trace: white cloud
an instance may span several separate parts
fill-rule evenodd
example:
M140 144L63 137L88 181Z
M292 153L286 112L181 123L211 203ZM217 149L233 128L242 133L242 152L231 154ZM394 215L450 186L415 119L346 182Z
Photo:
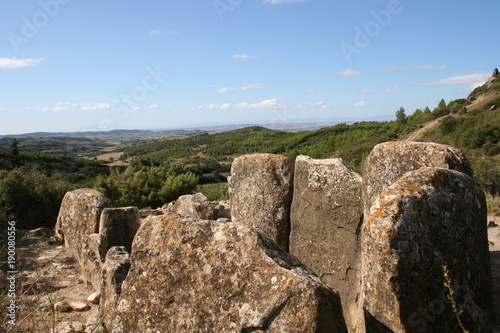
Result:
M34 66L35 64L40 62L44 60L44 58L40 58L36 59L32 58L0 58L0 69L10 69L27 67Z
M140 110L142 108L140 107L134 107L130 109L130 112L135 112Z
M363 101L361 101L352 105L355 107L363 107L367 106L367 103Z
M270 109L274 110L295 109L324 109L332 107L324 102L314 102L295 105L288 105L280 102L279 99L268 99L257 103L239 102L241 103L229 103L217 104L213 103L207 104L202 104L197 106L197 109L202 109L207 108L213 110L226 110L230 109L245 110L257 110Z
M307 103L296 105L292 108L299 109L324 109L331 108L331 105L329 105L326 103L322 101L318 102L315 102Z
M387 93L401 90L401 86L397 85L391 88L373 89L365 88L360 90L361 93L364 94L368 94L383 93Z
M409 85L414 86L434 86L454 84L466 84L470 86L470 88L474 88L483 84L486 82L490 75L488 74L471 74L465 75L455 76L441 80L433 82L427 82L413 83Z
M313 90L308 90L310 91L305 91L304 94L311 95L318 93L317 92Z
M232 60L233 59L245 61L256 59L258 59L258 57L252 55L244 54L236 54L231 56Z
M347 69L343 71L337 73L337 76L352 76L361 75L366 73L370 71L366 70L359 70L351 69Z
M110 109L111 107L111 105L107 103L86 103L87 106L82 107L81 110L101 110Z
M216 91L219 93L225 93L231 91L237 90L237 88L225 87L221 87L223 88L218 88Z
M149 105L148 108L151 109L155 109L160 108L160 106L156 104L152 104L154 105Z
M430 71L449 70L451 67L443 65L438 66L430 65L405 65L407 66L402 66L388 67L384 68L384 71L400 71L409 69L413 68Z
M65 111L74 109L80 105L78 103L64 102L58 102L55 107L49 108L43 108L45 109L39 111L43 112L47 111L58 112Z
M379 92L375 89L371 89L365 88L363 89L362 89L359 91L363 94L371 94Z
M231 91L242 90L262 89L268 84L258 83L254 83L256 84L245 84L238 88L230 87L222 87L217 89L216 92L219 93L226 93ZM207 87L212 88L216 87L217 86L211 85L207 85Z
M176 30L168 30L154 29L149 32L150 35L171 35L178 34L178 31Z
M310 0L263 0L263 3L266 4L276 5L279 4L291 4L296 3L307 2Z
M256 83L254 84L245 84L239 88L242 90L261 89L263 89L265 86L265 84L260 83Z

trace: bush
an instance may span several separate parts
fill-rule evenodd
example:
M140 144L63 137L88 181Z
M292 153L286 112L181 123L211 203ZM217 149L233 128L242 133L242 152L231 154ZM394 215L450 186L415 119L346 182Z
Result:
M67 183L60 181L54 181L42 173L24 168L20 168L9 172L5 171L0 171L0 220L5 221L13 220L17 222L16 225L19 229L30 229L42 226L52 228L55 224L62 200L66 192L70 189Z

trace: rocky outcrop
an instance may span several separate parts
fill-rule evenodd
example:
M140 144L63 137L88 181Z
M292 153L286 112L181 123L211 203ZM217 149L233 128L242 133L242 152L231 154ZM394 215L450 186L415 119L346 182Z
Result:
M234 160L231 170L231 175L228 179L231 205L231 219L235 222L242 222L258 229L271 239L277 242L282 249L288 250L290 226L290 208L292 200L293 182L293 164L287 157L270 154L253 154L239 157Z
M131 266L117 302L117 306L111 314L111 332L146 332L151 328L164 332L346 332L338 294L324 284L294 257L278 248L276 244L260 233L241 223L223 223L164 215L148 218L139 229L132 247Z
M392 332L462 332L447 296L448 290L444 285L443 265L447 265L458 308L464 311L459 317L468 331L475 332L487 332L486 324L492 316L492 285L488 247L485 195L479 185L465 173L439 168L424 168L409 172L384 190L377 198L363 227L362 257L363 267L363 292L367 331L384 332L388 329Z
M108 204L107 198L100 192L90 189L80 189L66 193L62 202L55 229L55 237L64 240L65 244L70 250L73 255L79 262L83 268L83 253L85 242L89 234L98 233L100 216L102 211Z
M314 160L306 156L298 156L295 163L294 182L294 192L291 213L290 253L298 257L305 265L309 267L325 282L338 291L341 298L347 326L351 332L362 330L361 314L362 310L360 278L357 274L361 271L359 230L363 216L363 207L361 199L361 176L352 171L341 159Z
M388 142L380 144L374 147L372 151L364 162L365 166L363 176L363 192L364 212L366 217L369 213L370 209L377 196L381 193L383 189L393 183L407 172L424 167L437 167L460 171L472 176L472 168L468 160L462 152L455 148L450 146L440 144L425 142L411 142L404 141L400 142Z

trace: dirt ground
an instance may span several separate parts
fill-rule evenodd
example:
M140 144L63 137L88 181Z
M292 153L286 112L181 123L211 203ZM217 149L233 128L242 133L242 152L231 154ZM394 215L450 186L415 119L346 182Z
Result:
M14 327L7 324L0 325L0 332L47 332L56 333L69 332L61 329L60 322L80 322L84 328L88 325L85 332L104 332L89 324L97 322L98 306L87 301L88 296L94 292L93 288L87 285L81 281L77 263L63 244L52 242L47 229L39 231L33 231L25 233L19 233L17 242L18 272L16 276L16 292L19 309ZM490 216L488 232L494 288L495 310L497 314L497 322L500 322L500 217ZM61 302L69 303L74 301L87 302L90 307L84 311L76 311L60 312L54 310L54 304ZM1 285L2 311L5 307L7 298L4 291L7 290L5 271L2 269ZM2 268L5 267L6 262L2 260ZM5 310L0 313L5 314Z

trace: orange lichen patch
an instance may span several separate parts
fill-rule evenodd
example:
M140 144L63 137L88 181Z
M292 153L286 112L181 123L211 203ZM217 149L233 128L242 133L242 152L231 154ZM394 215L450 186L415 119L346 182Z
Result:
M295 285L296 283L295 279L291 278L288 278L286 282L283 289L284 290L291 287Z

